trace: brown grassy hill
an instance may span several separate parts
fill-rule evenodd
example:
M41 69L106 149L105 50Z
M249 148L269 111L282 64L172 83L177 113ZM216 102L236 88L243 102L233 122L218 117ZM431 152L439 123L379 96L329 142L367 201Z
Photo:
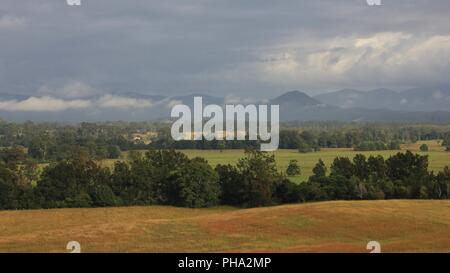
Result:
M382 252L450 252L450 201L429 201L392 200L388 201L344 201L326 202L248 209L240 209L225 207L206 209L190 209L158 206L138 207L12 211L0 211L0 252L66 252L66 242L74 240L80 242L82 252L265 252L367 252L366 247L367 242L374 240L381 242Z

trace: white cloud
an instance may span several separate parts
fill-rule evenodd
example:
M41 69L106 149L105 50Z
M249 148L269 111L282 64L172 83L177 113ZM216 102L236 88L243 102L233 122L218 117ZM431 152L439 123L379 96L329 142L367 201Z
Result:
M413 84L434 84L445 78L445 75L450 67L450 36L416 36L408 33L398 32L382 32L365 37L354 36L320 40L299 41L291 40L280 42L259 52L261 61L249 66L242 66L235 75L244 74L256 74L260 80L273 84L279 84L295 86L352 86L362 83L369 86L392 85L408 83Z
M0 110L5 111L21 111L28 112L32 111L39 112L54 112L66 110L71 109L82 109L90 107L93 104L88 100L67 100L59 99L45 96L43 97L31 97L27 99L21 101L13 100L4 101L0 101Z
M97 105L102 108L113 108L124 109L147 108L152 107L153 103L151 100L145 99L139 99L120 96L107 94L100 97L97 102Z
M169 99L165 101L167 101L167 102L165 106L167 107L165 108L172 108L173 106L183 104L183 101L174 99Z
M138 99L114 95L106 94L97 99L64 99L47 96L35 97L34 96L24 100L10 100L0 101L0 111L19 112L55 112L73 109L92 109L99 108L122 109L131 109L148 108L153 106L153 104L150 100L142 99Z

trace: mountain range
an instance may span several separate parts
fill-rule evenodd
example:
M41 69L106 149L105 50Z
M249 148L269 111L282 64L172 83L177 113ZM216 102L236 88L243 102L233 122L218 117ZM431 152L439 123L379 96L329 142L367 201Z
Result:
M419 88L408 89L400 92L396 92L389 89L376 89L369 91L360 91L352 89L347 89L315 96L314 98L324 103L345 108L350 108L355 107L373 109L388 109L398 111L450 111L450 87L442 86L437 87Z
M192 107L194 96L202 96L204 104L215 104L222 105L229 104L266 103L280 105L280 120L285 121L339 121L382 122L430 122L441 123L450 122L450 88L444 86L431 88L415 88L400 92L393 91L389 89L378 89L367 91L348 89L317 95L312 97L301 91L291 91L269 100L246 100L235 98L231 100L228 96L224 98L201 94L194 94L178 96L146 95L134 92L111 94L101 94L75 99L49 97L49 96L34 97L10 94L0 94L0 118L15 121L23 121L27 120L38 121L76 122L85 121L109 121L122 120L127 121L168 120L170 116L170 111L173 105L182 103Z

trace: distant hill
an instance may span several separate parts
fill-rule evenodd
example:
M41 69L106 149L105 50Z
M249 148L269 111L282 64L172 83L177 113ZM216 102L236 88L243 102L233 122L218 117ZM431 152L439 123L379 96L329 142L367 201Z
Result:
M302 92L298 91L291 91L286 93L285 93L271 100L271 104L282 104L284 105L289 104L293 104L298 107L315 106L323 104L323 103L313 98Z
M280 121L329 121L392 122L426 122L441 123L450 122L450 90L443 88L435 89L416 88L401 92L397 92L387 89L378 89L366 92L350 89L342 90L312 97L301 91L290 91L264 102L280 105ZM27 120L38 121L72 122L89 121L131 121L164 120L170 119L170 112L173 105L182 103L192 108L195 96L202 96L204 104L215 104L224 106L228 98L212 96L200 93L180 96L151 95L128 92L126 93L100 94L82 99L94 102L93 107L78 109L70 109L59 111L13 111L1 108L7 106L13 101L17 102L26 101L29 97L22 95L0 94L0 118L13 121L23 121ZM237 99L235 103L247 104ZM255 99L253 103L265 103ZM96 105L95 102L105 105ZM140 105L134 108L133 105Z
M301 92L293 91L282 95L270 101L271 103L280 105L280 119L283 121L328 121L332 120L336 121L357 122L426 122L439 123L450 122L450 111L431 111L425 112L417 110L413 111L405 111L389 109L383 109L379 107L342 107L329 103L322 103L317 97L313 98ZM343 93L338 93L338 97L344 94L347 96L358 95L362 91L350 90L344 90ZM385 89L380 89L379 92L384 93L391 92Z
M410 89L400 92L396 92L389 89L377 89L365 92L351 89L346 89L315 96L314 98L327 104L344 108L352 108L356 107L360 108L377 109L388 109L398 111L406 111L410 112L421 111L450 111L450 86L438 86L436 87L418 88Z

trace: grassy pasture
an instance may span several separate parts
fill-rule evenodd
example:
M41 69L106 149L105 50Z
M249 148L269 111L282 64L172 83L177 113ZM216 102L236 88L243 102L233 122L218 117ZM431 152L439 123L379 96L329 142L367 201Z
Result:
M298 176L291 177L291 181L298 182L305 181L312 173L313 168L320 158L329 167L336 156L353 158L358 152L367 156L373 155L381 155L386 158L399 152L398 150L392 151L369 151L363 152L345 148L332 148L330 149L323 149L319 152L305 153L300 153L296 150L278 150L274 152L277 163L280 170L285 171L290 160L294 159L298 160L302 173ZM402 151L410 150L416 153L429 156L429 171L441 171L445 166L450 165L450 153L446 152L440 141L434 140L429 141L419 141L413 144L405 144L400 147ZM235 164L244 154L244 150L225 150L221 152L218 150L180 150L191 158L196 156L203 157L213 166L219 164ZM429 152L420 152L419 146L425 143L429 146ZM102 163L106 166L112 167L116 160L103 160ZM126 152L122 156L124 160L128 157Z
M287 205L272 207L245 209L222 207L203 209L192 209L158 206L138 207L72 209L33 210L25 211L0 211L0 252L68 252L65 248L68 241L74 240L80 242L82 252L273 252L367 252L366 243L373 240L380 241L382 252L450 252L450 201L412 200L381 200L379 201L340 201Z

